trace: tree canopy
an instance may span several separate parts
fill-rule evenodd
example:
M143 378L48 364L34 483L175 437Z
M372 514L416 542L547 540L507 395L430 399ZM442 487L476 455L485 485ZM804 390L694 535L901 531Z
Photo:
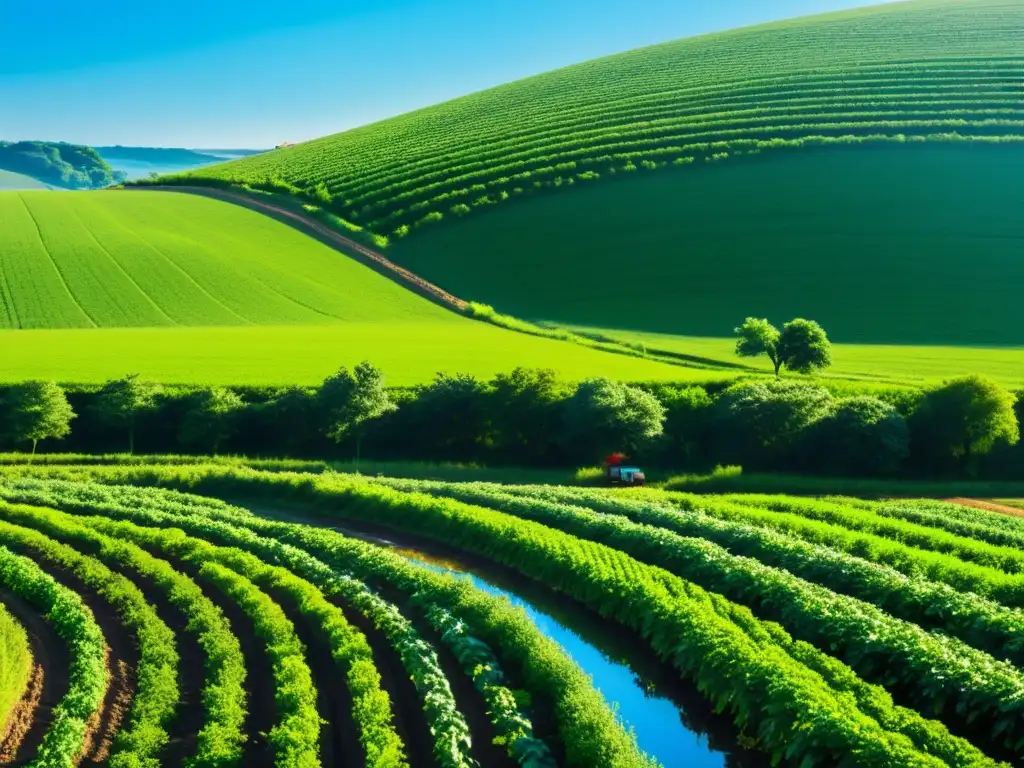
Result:
M70 423L76 416L62 388L54 382L31 381L13 387L8 394L5 405L7 413L6 436L14 443L32 442L32 454L35 454L38 441L46 439L59 439L67 436L71 432Z
M815 321L798 318L786 323L781 332L766 319L749 318L733 332L737 335L736 354L742 357L754 357L765 355L772 361L777 378L783 367L798 373L808 373L828 367L832 362L831 345L823 328Z
M386 388L383 373L367 361L363 361L351 372L344 367L323 382L317 394L317 401L324 419L326 435L339 442L351 436L356 438L358 456L362 424L392 411L395 407Z
M93 149L86 146L40 141L22 141L18 142L0 142L0 169L22 174L51 185L72 189L98 189L124 182L127 176L123 173L114 171L108 163Z
M99 393L95 408L95 412L100 421L111 426L127 430L129 439L129 453L134 453L136 421L139 415L153 408L157 391L153 385L140 381L136 373L122 378L107 382Z
M634 452L645 443L663 433L666 409L652 393L604 378L585 380L564 404L563 416L565 429L564 438L572 454L582 459L595 460L617 451Z

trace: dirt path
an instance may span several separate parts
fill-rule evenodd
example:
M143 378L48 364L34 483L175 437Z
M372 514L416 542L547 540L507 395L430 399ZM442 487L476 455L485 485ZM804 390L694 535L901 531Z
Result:
M984 500L964 498L957 497L943 500L947 503L955 504L976 509L998 513L1011 516L1024 518L1024 509L1014 507Z
M132 191L149 190L194 194L236 204L261 212L314 236L317 240L370 267L384 276L446 308L463 313L469 308L468 303L391 261L380 253L338 233L334 230L310 217L290 209L241 194L216 188L180 186L145 186L125 188Z
M5 590L0 590L0 600L27 631L34 664L42 670L38 700L33 708L29 701L20 716L20 733L16 740L14 731L8 734L8 738L0 750L0 764L17 766L24 765L35 759L40 745L52 722L52 710L68 693L69 681L70 656L67 646L33 606L26 601Z

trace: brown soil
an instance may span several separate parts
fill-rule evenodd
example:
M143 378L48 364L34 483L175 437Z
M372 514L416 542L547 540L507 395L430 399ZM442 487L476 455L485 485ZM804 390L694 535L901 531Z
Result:
M421 699L402 663L401 658L383 632L379 631L368 618L340 596L333 596L331 601L342 608L347 619L364 633L371 648L375 665L380 673L382 687L390 696L396 729L405 744L410 768L430 768L436 764L433 758L433 740L420 703Z
M1024 517L1024 509L1018 508L989 501L957 497L944 500L948 503L1007 515L1017 517Z
M18 766L27 764L35 759L40 745L52 721L52 709L68 694L70 658L67 646L33 606L9 592L0 590L0 599L12 614L26 629L33 658L37 667L42 670L38 702L31 712L23 713L32 716L27 719L19 743L14 744L10 736L4 746L4 754L0 763Z
M337 765L349 768L362 768L365 764L365 755L353 715L353 702L343 672L333 657L329 640L312 620L298 610L293 600L280 590L271 590L267 592L283 610L294 625L297 634L306 649L305 657L312 673L318 696L318 712L322 721L320 743L320 755L322 766L329 767Z

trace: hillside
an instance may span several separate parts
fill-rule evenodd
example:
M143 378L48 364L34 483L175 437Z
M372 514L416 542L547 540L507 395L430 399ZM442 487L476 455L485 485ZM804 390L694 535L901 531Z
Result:
M423 298L352 259L275 220L238 206L197 196L157 192L109 192L89 194L0 193L0 328L22 330L0 334L5 352L0 379L53 378L61 380L100 381L126 372L126 366L155 380L202 383L314 383L339 367L371 358L398 384L416 384L443 370L487 375L519 365L550 367L571 378L603 374L632 380L679 378L681 369L636 358L599 352L580 346L523 335L462 317Z
M587 62L320 140L193 172L186 182L235 183L289 190L396 241L392 257L455 292L531 318L676 333L725 335L746 314L815 315L842 341L921 343L1020 343L1021 308L1005 292L1021 273L1010 252L1022 236L1018 218L1024 124L1020 81L1024 4L1007 0L915 0L687 39ZM941 221L941 236L927 226Z
M17 191L40 190L50 189L49 186L31 177L9 171L0 170L0 191Z
M0 169L28 176L46 184L69 189L96 189L105 187L124 181L124 176L116 172L90 147L59 142L26 141L14 142L0 142Z

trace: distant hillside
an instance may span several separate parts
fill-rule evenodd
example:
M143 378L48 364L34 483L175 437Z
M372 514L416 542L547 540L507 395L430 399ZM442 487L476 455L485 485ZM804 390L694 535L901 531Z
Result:
M125 176L116 172L93 148L63 143L32 141L0 142L0 169L28 176L46 184L69 189L98 189L122 182Z
M392 240L390 257L456 294L532 318L677 333L726 335L747 314L769 314L778 320L811 312L845 341L978 344L1024 342L1020 301L1005 301L1005 287L1019 276L1020 167L1024 136L1024 3L1019 0L911 0L680 40L572 66L337 135L192 172L178 183L241 184L290 192Z
M143 179L153 174L179 173L230 160L258 154L260 150L198 150L179 148L103 146L94 148L114 169L124 172L129 180Z

